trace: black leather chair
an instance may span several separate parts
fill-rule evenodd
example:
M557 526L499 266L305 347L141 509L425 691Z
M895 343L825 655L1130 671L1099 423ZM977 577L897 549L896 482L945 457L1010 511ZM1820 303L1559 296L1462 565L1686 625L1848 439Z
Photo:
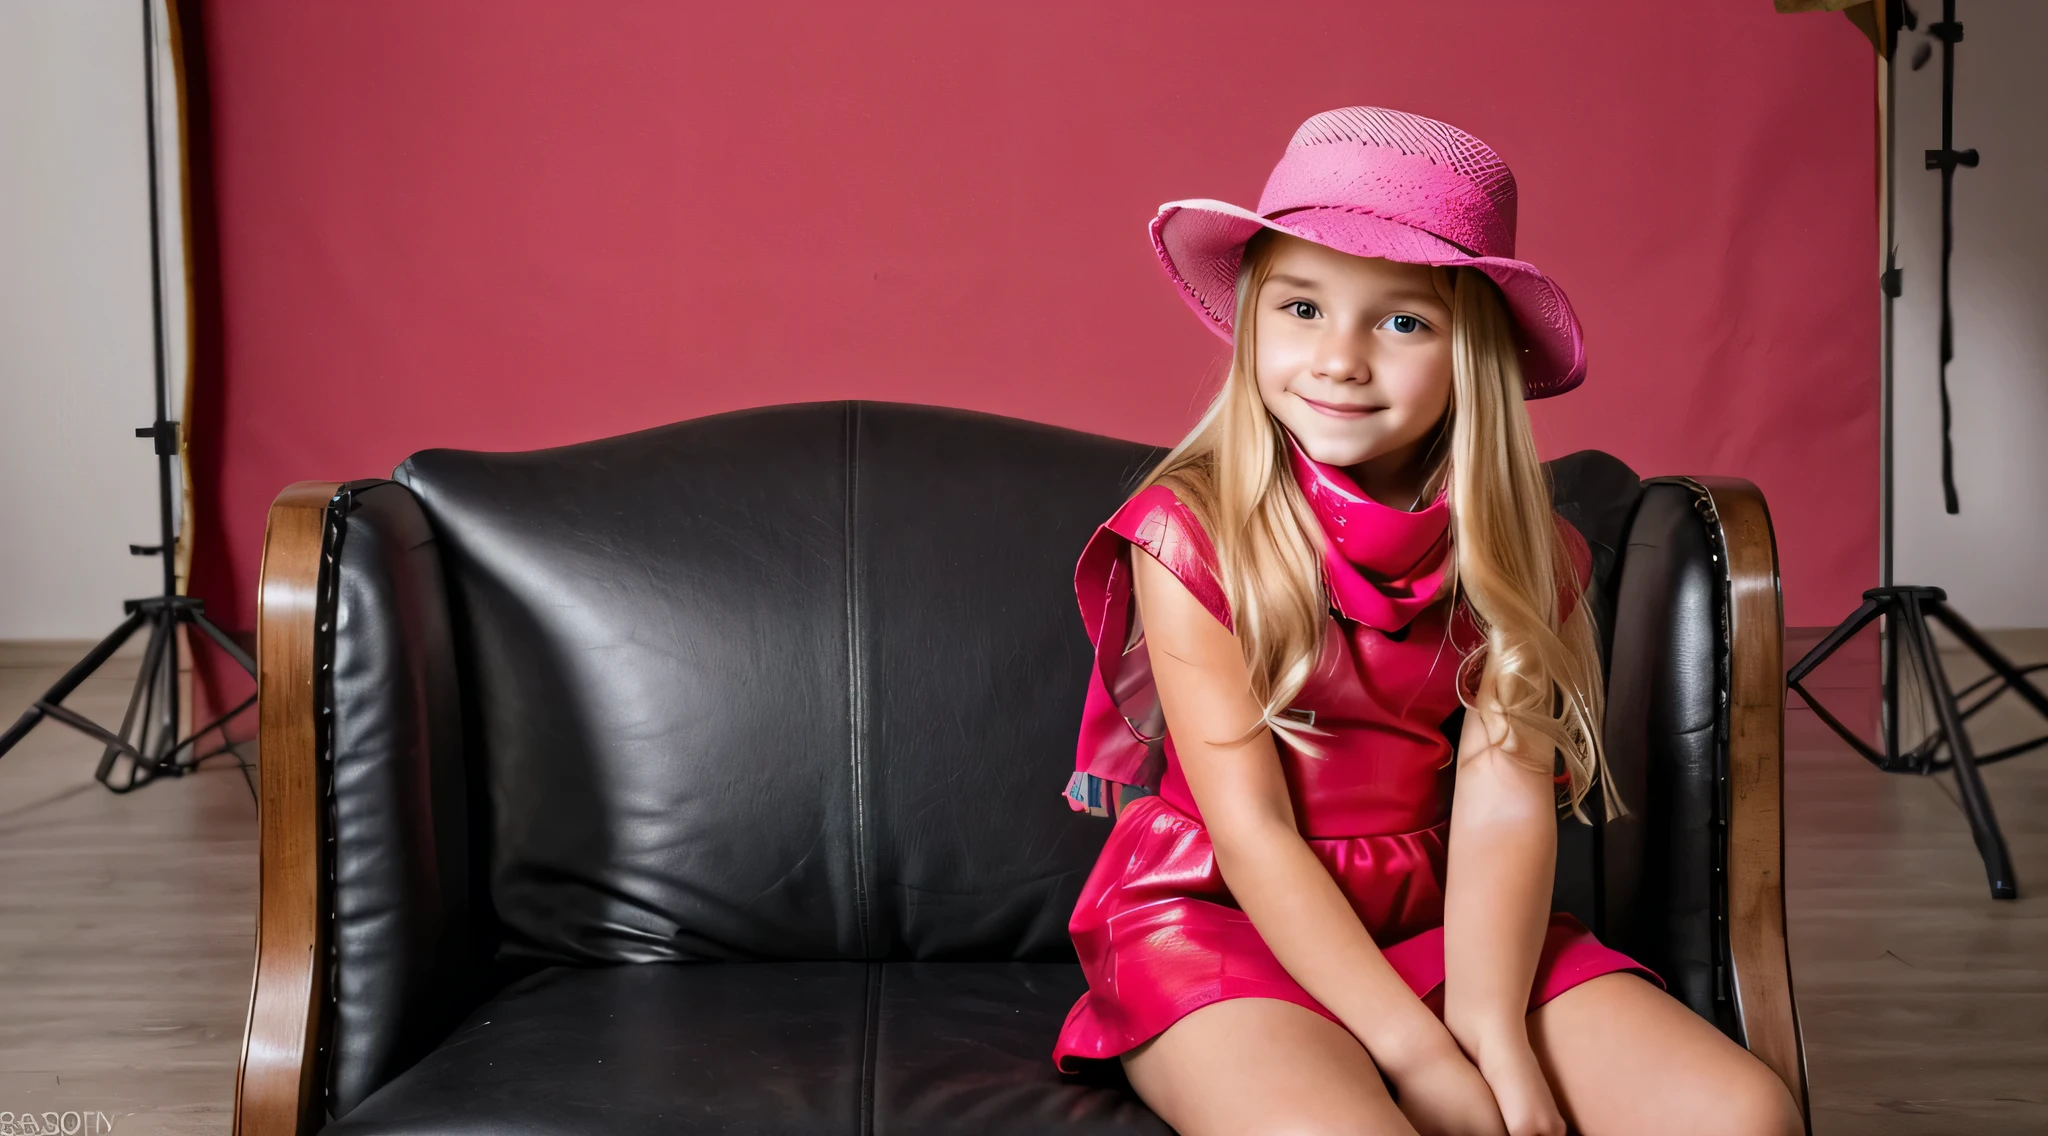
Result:
M1048 1054L1061 1018L1083 987L1064 924L1109 825L1063 803L1089 656L1070 584L1080 547L1160 449L976 412L848 401L761 408L526 454L425 450L383 480L295 484L277 499L266 536L260 612L262 901L255 980L235 1115L237 1133L1165 1133L1109 1065L1090 1077L1057 1075ZM1747 482L1641 481L1614 457L1586 451L1551 464L1561 510L1590 540L1610 676L1609 748L1631 817L1598 826L1562 823L1556 902L1662 973L1687 1004L1763 1056L1805 1098L1784 944L1779 842L1780 618L1768 516Z

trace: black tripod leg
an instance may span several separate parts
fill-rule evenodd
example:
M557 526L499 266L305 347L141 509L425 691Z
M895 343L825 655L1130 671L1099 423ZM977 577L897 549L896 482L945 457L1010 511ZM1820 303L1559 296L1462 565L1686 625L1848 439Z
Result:
M181 760L178 755L188 750L196 751L200 740L210 731L220 730L223 748L231 750L235 743L233 738L221 727L228 721L254 705L258 697L252 694L234 707L210 721L179 742L169 755L159 759L162 764L174 764L181 770L196 767L197 759L189 763Z
M1918 657L1930 682L1942 731L1950 750L1958 790L1988 877L1993 899L2016 899L2016 883L2007 849L1990 804L1961 715L1918 600L1909 594L1903 597L1905 631L1911 638L1910 648Z
M2041 715L2048 718L2048 698L2009 660L1963 619L1945 604L1936 602L1928 609L1952 634L1991 668L2008 687L2023 698Z
M253 677L256 672L256 662L241 646L209 620L203 613L186 609L185 617L198 626L205 633L246 671Z
M1867 599L1856 611L1828 634L1823 640L1810 650L1791 668L1787 678L1788 684L1799 682L1845 642L1859 632L1884 609L1885 604L1879 600Z
M119 741L108 741L95 774L96 779L109 788L124 791L138 786L137 779L151 764L147 734L149 724L146 705L153 697L166 642L174 632L176 618L163 608L151 609L153 620L151 633L120 728L115 736ZM108 778L118 758L125 753L135 763L126 786L117 788ZM143 730L133 746L127 742L136 722L139 709L144 713Z
M1873 749L1830 712L1825 705L1802 685L1802 680L1852 637L1861 631L1880 614L1892 610L1886 601L1867 598L1862 605L1802 657L1787 673L1787 687L1798 694L1812 712L1851 748L1880 770L1895 771L1896 765L1889 746L1881 753Z
M0 738L0 755L7 753L45 716L44 706L60 704L79 685L117 651L149 617L148 611L137 610L74 665L27 711Z
M1896 758L1900 750L1901 678L1900 670L1902 639L1901 626L1903 611L1895 600L1888 608L1889 616L1882 631L1880 692L1881 699L1880 716L1881 744L1886 754Z

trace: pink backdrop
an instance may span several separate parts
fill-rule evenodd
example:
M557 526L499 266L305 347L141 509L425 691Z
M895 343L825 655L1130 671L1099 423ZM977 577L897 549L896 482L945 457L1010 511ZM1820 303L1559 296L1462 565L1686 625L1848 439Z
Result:
M1250 204L1293 127L1312 112L1348 104L1384 104L1452 121L1494 144L1521 182L1520 253L1560 279L1586 325L1590 365L1586 386L1534 409L1546 457L1589 446L1612 451L1643 473L1741 474L1761 484L1775 513L1790 623L1834 622L1876 574L1877 323L1873 52L1844 19L1776 15L1767 0L1705 5L1613 0L1452 0L1261 10L1233 0L1005 5L909 0L856 4L356 0L343 6L208 0L204 9L221 285L222 356L194 474L203 525L193 585L224 624L250 629L265 509L288 481L382 476L411 451L432 446L517 449L566 443L756 404L849 397L950 404L1166 444L1191 425L1222 353L1160 276L1143 231L1159 201L1211 195Z

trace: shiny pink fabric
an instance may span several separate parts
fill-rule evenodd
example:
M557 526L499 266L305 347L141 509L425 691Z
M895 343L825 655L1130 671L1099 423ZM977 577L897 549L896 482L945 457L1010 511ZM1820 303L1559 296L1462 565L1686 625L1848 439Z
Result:
M1092 536L1076 569L1085 627L1098 648L1077 756L1077 771L1159 789L1122 809L1068 923L1090 989L1070 1011L1052 1053L1057 1067L1073 1072L1077 1060L1113 1058L1162 1031L1190 1011L1225 998L1271 996L1334 1018L1287 974L1226 889L1170 736L1159 728L1140 629L1133 628L1128 559L1134 547L1156 557L1227 627L1231 613L1214 574L1214 549L1195 517L1170 489L1154 485L1134 496ZM1324 754L1313 758L1280 743L1279 753L1301 832L1404 981L1439 1012L1443 967L1441 928L1454 747L1441 726L1457 706L1458 660L1480 642L1469 617L1442 601L1422 608L1398 635L1390 635L1333 610L1323 655L1293 709L1312 713ZM1662 984L1654 973L1609 948L1567 913L1553 915L1530 996L1532 1007L1595 975L1627 969ZM1575 531L1560 521L1583 586L1591 558Z
M1366 495L1343 469L1311 458L1285 429L1292 470L1325 534L1325 584L1337 614L1381 631L1396 633L1436 600L1450 570L1448 497L1441 493L1429 506L1410 512L1386 506Z

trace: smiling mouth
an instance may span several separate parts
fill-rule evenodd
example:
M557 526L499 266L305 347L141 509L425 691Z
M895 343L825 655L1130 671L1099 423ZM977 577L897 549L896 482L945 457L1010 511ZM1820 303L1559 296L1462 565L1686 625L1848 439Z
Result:
M1320 413L1332 417L1350 419L1362 418L1386 408L1364 405L1348 406L1323 402L1296 394L1302 400Z

